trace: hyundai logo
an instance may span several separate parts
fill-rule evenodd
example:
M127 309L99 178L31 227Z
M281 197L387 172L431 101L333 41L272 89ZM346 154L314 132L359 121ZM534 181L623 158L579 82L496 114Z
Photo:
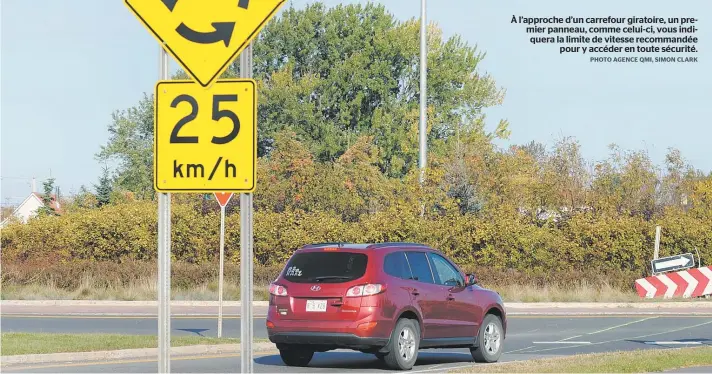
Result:
M318 291L322 288L318 285L315 285L311 287L311 291Z

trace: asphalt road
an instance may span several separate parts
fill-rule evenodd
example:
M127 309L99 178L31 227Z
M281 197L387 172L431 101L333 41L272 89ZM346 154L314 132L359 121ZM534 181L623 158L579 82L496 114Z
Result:
M54 316L15 316L1 315L0 320L0 327L3 332L67 333L99 333L145 335L156 335L158 331L157 326L157 321L155 317L125 317L113 316L109 317L89 316L75 317L58 315ZM171 335L188 335L217 337L217 317L172 317L171 322ZM223 336L229 338L240 338L240 317L232 315L233 316L223 316ZM254 337L266 339L267 335L264 317L254 318Z
M712 344L712 314L692 316L652 315L569 316L549 315L509 316L510 325L502 361L523 360L543 357L623 350L676 348L704 344ZM2 315L2 331L71 332L105 332L135 334L156 334L156 318L144 317L121 318L40 316L26 317ZM256 372L382 372L387 370L374 356L350 351L336 351L316 354L308 368L291 368L284 366L276 350L256 353L254 368ZM144 359L99 363L74 363L9 367L3 368L3 372L156 372L157 366L155 359ZM193 357L174 357L171 368L172 372L239 372L239 354L228 355ZM441 371L471 364L471 357L468 350L422 350L414 371ZM215 336L217 320L213 317L193 318L173 318L172 325L173 334L201 334L207 336ZM226 336L239 336L239 318L233 316L225 319L223 330ZM264 319L258 317L255 321L255 338L265 338Z

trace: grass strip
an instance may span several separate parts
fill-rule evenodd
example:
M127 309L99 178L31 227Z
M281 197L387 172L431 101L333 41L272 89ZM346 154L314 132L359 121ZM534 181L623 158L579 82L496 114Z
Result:
M126 301L139 300L156 300L155 279L145 279L127 284L106 286L88 279L77 289L59 288L52 284L35 283L22 285L4 284L0 293L0 299L7 300L122 300ZM519 284L495 287L486 284L482 286L498 291L506 302L643 302L671 301L691 302L695 299L641 299L635 292L628 290L619 290L609 286L594 286L583 282L565 287L556 285L546 286L523 285ZM172 288L171 295L173 300L213 301L218 299L217 281L185 288ZM239 283L226 281L224 287L224 300L229 301L241 300ZM256 284L254 288L253 300L258 301L268 301L268 285Z
M632 373L657 372L688 367L712 365L712 346L701 346L701 347L666 349L651 349L576 355L546 359L538 359L518 362L484 365L482 364L450 371L452 373L575 373Z
M65 334L43 333L12 333L2 333L0 349L3 356L31 354L40 354L74 352L83 352L124 349L149 348L158 348L157 335L94 334ZM171 336L171 347L197 345L236 344L241 340L237 338L218 338L195 336Z

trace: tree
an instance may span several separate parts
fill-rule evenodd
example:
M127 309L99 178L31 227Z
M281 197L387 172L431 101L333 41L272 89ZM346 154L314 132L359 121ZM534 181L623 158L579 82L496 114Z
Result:
M121 111L116 111L112 116L112 122L109 126L109 140L106 145L102 146L100 151L96 156L99 161L106 162L112 160L119 160L119 165L116 171L117 177L114 184L122 189L134 192L139 199L153 199L155 195L153 187L152 175L153 159L153 97L145 94L137 106Z
M552 182L556 188L557 194L553 201L555 209L565 208L570 212L581 207L586 202L586 188L589 182L589 176L583 156L581 155L579 142L570 137L564 137L557 141L552 154L545 164L545 171L546 179Z
M99 180L99 184L94 185L96 191L96 195L97 201L99 207L109 204L111 201L113 189L112 182L109 176L109 172L107 167L103 167L103 172Z
M666 170L666 174L662 177L660 187L658 204L664 207L678 207L684 204L685 198L693 192L693 184L697 181L704 179L704 174L699 170L695 170L683 157L680 151L674 148L669 148L665 158Z
M533 158L535 162L543 164L545 162L547 155L546 147L541 143L534 141L532 141L524 145L517 147L522 150L528 154Z
M98 201L97 197L88 190L86 186L81 185L79 191L75 197L73 202L74 206L81 208L93 208L98 205Z
M13 206L4 206L0 208L0 221L4 220L12 216L12 215L17 207Z
M42 194L42 198L43 206L39 207L37 212L37 216L52 216L59 215L54 207L54 199L52 194L55 188L54 186L55 178L49 178L43 182L43 187L44 193Z
M418 148L419 68L419 21L414 19L399 23L382 5L340 5L327 10L320 2L298 10L289 7L281 17L268 25L261 34L255 46L255 74L265 85L259 123L263 125L260 154L270 153L267 145L273 143L273 133L290 126L310 147L318 161L334 161L362 135L372 136L382 155L379 165L388 175L402 177L409 169L417 166ZM501 103L505 92L496 88L491 77L478 73L477 68L484 55L466 44L458 35L443 41L441 29L432 24L428 27L428 141L432 150L442 146L443 141L456 134L456 124L475 122L483 117L481 109ZM506 135L506 122L497 130L500 135Z
M593 203L598 209L620 215L637 215L649 220L656 212L655 198L660 182L658 178L659 173L646 152L640 151L623 152L617 145L610 145L612 153L608 159L596 164L595 169L595 180L592 185Z

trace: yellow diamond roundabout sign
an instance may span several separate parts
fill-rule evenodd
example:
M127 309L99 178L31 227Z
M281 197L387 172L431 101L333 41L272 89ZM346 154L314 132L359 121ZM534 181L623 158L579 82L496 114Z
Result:
M246 47L276 13L286 0L124 0L125 4L151 33L186 71L203 87L208 87L226 70L229 65Z

